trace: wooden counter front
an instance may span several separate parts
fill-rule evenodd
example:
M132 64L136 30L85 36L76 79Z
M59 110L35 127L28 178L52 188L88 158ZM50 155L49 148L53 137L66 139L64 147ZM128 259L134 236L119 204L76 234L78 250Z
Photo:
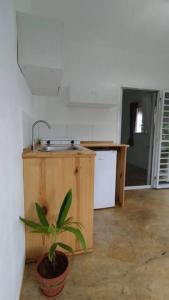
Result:
M86 241L87 247L87 251L92 251L93 247L93 203L94 181L94 164L95 152L85 149L83 151L51 152L39 152L25 151L23 154L24 178L24 191L25 213L25 218L32 219L37 222L37 219L34 202L38 202L45 209L47 217L50 223L55 223L56 217L59 211L63 199L70 188L73 195L72 205L70 209L69 216L74 218L74 220L80 222L83 226L83 231ZM35 261L46 251L49 244L48 238L44 246L40 234L32 234L28 228L26 228L26 261ZM82 251L79 243L71 233L62 233L59 240L71 246L76 253L81 253Z
M116 177L116 194L115 203L123 207L124 205L125 199L124 194L126 170L126 157L128 145L120 144L114 144L113 142L109 141L84 141L80 143L82 144L81 145L92 150L94 150L96 151L100 149L107 150L117 150L117 158Z

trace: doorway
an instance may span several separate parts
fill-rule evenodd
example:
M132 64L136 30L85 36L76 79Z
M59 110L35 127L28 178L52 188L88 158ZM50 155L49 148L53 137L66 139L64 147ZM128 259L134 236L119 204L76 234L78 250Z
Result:
M151 187L152 181L151 177L152 173L153 144L154 138L154 115L157 103L158 91L127 88L123 88L122 101L122 109L121 144L127 144L131 147L128 148L126 166L126 188L141 188Z

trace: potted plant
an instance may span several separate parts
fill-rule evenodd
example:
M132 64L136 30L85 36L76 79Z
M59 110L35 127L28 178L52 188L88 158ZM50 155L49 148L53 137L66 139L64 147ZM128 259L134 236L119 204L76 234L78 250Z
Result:
M36 212L39 220L39 223L26 219L19 217L22 222L27 226L31 228L33 233L39 233L50 238L51 243L48 252L44 256L40 258L37 264L36 273L38 282L40 283L40 287L43 293L47 296L56 296L61 292L64 287L64 281L68 273L69 267L69 261L67 255L61 251L57 250L58 246L62 248L68 252L73 253L73 249L68 245L58 241L58 237L61 233L65 232L69 232L73 234L79 241L82 249L86 250L86 245L84 237L80 229L81 225L79 222L75 222L72 217L67 217L72 201L72 192L70 189L63 200L58 216L57 215L55 224L50 224L47 219L44 212L43 208L37 203L35 203L36 208Z

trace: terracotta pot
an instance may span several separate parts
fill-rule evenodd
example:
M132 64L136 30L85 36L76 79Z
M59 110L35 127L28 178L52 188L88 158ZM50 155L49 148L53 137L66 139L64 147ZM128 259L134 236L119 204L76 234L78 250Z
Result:
M60 275L54 278L49 279L44 277L40 275L38 271L38 267L41 262L47 254L46 254L42 257L40 259L37 263L36 269L36 273L37 281L39 282L40 286L40 288L45 295L49 297L57 296L63 289L65 280L69 271L69 261L67 255L60 251L56 251L56 253L58 253L62 255L67 262L67 267L64 272Z

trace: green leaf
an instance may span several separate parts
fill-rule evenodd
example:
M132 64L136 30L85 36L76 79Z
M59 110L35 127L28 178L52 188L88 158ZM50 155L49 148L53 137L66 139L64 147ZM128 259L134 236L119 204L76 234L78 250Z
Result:
M40 227L35 230L30 231L33 233L38 233L47 235L51 234L46 230L46 228L38 226Z
M36 228L35 229L41 224L39 224L31 220L25 219L21 217L18 218L26 225L32 228Z
M48 233L51 234L56 233L56 228L51 225L49 225L48 229Z
M65 197L61 207L60 210L58 218L56 222L57 227L61 227L64 222L66 218L71 205L72 199L72 192L73 191L69 190Z
M42 225L35 222L34 221L25 219L21 217L18 218L27 226L34 229L33 232L36 233L44 233L48 234L48 227Z
M69 245L62 243L58 243L58 247L59 246L66 250L67 251L71 252L73 255L73 250Z
M69 225L74 225L80 228L81 230L83 227L83 225L79 222L77 222L73 221L73 217L70 217L64 221L62 225L62 226Z
M69 217L69 218L65 220L62 224L63 226L69 224L73 221L73 217Z
M65 226L63 227L64 231L67 231L73 233L78 240L79 240L81 246L85 251L86 249L86 243L83 235L81 231L78 229L71 226Z
M52 262L53 258L55 254L55 251L57 247L58 243L53 243L50 248L48 253L48 257L51 262Z
M36 207L36 210L40 223L45 226L49 226L49 224L47 220L44 212L41 206L37 203L35 203Z
M68 224L69 225L73 225L79 227L81 229L83 229L84 228L82 224L79 222L74 222L74 221Z

